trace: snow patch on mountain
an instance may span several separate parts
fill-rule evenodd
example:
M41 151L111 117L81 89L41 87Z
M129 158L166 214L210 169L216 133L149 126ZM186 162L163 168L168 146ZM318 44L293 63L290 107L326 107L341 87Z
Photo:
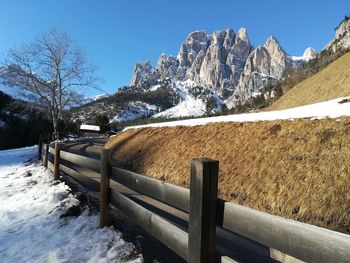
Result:
M195 99L195 98L189 95L188 96L187 95L183 101L182 101L177 105L164 111L159 113L152 116L152 118L168 118L185 117L194 116L192 117L204 115L206 111L206 109L205 105L203 101L199 99Z
M151 117L154 118L166 118L189 117L196 117L201 116L207 113L214 113L220 111L223 105L223 101L221 97L220 97L208 87L201 85L191 80L184 81L176 81L175 89L180 98L180 102L176 105L166 110L156 114ZM209 99L212 102L209 106Z
M317 53L316 50L310 47L308 47L304 52L302 56L291 56L291 59L294 61L306 61L306 62L316 57Z
M84 104L96 101L107 97L111 96L110 94L104 93L102 94L101 94L90 96L85 97L83 103Z
M105 94L94 95L96 96L92 96L89 98L93 101L99 100L103 98L107 98L106 97L110 96L110 94L104 93Z
M114 117L111 121L111 123L113 122L117 122L133 120L139 118L145 117L149 117L156 113L159 109L158 106L145 103L140 101L135 101L137 102L132 102Z

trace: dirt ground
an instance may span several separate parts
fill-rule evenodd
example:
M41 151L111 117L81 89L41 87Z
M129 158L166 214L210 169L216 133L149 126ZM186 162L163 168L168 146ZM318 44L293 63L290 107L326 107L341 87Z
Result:
M114 150L114 159L127 168L142 174L182 186L188 187L189 183L190 164L192 158L205 157L220 160L219 183L219 196L226 200L273 214L278 215L338 231L350 234L350 117L341 119L274 121L243 123L218 123L201 126L183 127L144 128L128 130L119 134L108 142L106 146Z

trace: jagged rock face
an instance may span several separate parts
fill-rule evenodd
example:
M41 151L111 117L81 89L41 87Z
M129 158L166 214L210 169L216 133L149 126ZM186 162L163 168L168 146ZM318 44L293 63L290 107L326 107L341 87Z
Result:
M156 84L159 77L159 73L158 72L153 70L150 61L146 61L143 65L142 63L137 63L135 66L133 76L131 83L131 86L142 87L148 88L149 87Z
M199 79L202 84L212 87L216 92L222 93L223 80L230 78L231 72L229 67L226 63L227 50L224 47L224 43L226 35L225 31L220 32L216 32L212 35L210 43L211 43L207 50L202 62L199 73Z
M225 50L227 51L231 50L234 44L235 44L236 36L234 31L230 28L226 30L226 33L223 45ZM226 55L227 57L227 54Z
M350 49L350 17L346 17L341 23L336 30L335 38L331 40L324 48L324 49L332 51L334 53L340 50L346 49Z
M211 88L224 98L228 97L232 94L242 72L247 57L252 47L251 46L245 29L242 29L238 32L237 37L232 29L213 33L209 39L209 45L204 55L203 49L198 55L198 58L192 66L190 72L187 77L202 84L206 85Z
M284 51L275 37L269 37L267 41L264 45L269 55L269 59L268 57L270 63L268 69L269 67L269 75L271 75L275 77L276 78L281 78L285 75L289 65L288 62L288 57L285 51Z
M224 31L218 31L209 36L203 31L196 31L190 34L181 46L177 58L165 55L161 55L154 70L148 62L144 64L136 64L131 85L140 86L155 85L159 80L170 79L174 82L179 81L191 80L210 89L224 99L234 96L241 99L245 99L264 87L268 81L275 78L278 79L284 76L288 68L288 57L277 41L274 37L270 37L264 45L254 50L251 44L246 30L242 28L236 34L231 28Z
M179 64L178 60L175 57L171 56L167 56L164 54L162 54L159 59L157 63L156 70L158 71L160 80L161 79L165 79L169 78L170 79L174 79L176 76L176 74Z
M317 53L316 50L310 47L309 47L304 51L303 56L303 58L307 59L311 59L316 57Z
M233 107L237 101L243 101L252 96L253 96L261 91L274 80L284 77L291 66L291 63L288 56L274 37L269 37L265 44L255 49L248 57L242 74L240 78L239 83L234 93L234 95L227 100L228 107Z
M195 31L188 36L186 41L182 44L179 52L177 58L179 62L179 67L177 71L177 79L180 80L184 80L186 77L187 70L191 67L197 56L202 50L206 50L208 46L208 38L205 32L203 31Z
M229 52L227 57L226 64L229 65L233 76L232 77L232 86L237 86L240 77L246 63L246 61L252 49L247 33L245 29L241 28L238 32L235 42L233 46ZM232 91L233 93L233 88Z

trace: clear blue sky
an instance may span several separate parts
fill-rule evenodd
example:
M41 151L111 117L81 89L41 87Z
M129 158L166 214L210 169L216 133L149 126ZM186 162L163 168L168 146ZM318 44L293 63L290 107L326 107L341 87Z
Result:
M100 86L106 93L113 93L121 86L129 84L132 76L133 68L136 62L148 60L154 65L161 53L177 55L180 46L190 32L197 30L206 30L207 34L230 27L237 31L241 27L246 27L251 41L256 46L264 43L268 36L275 35L288 54L295 55L301 55L305 49L310 46L319 50L334 36L334 29L346 14L350 14L350 2L346 0L323 1L309 0L280 1L276 0L235 1L225 0L218 1L162 0L142 0L138 1L126 0L115 1L99 0L0 0L0 54L6 53L8 49L24 42L29 42L39 33L47 31L54 26L66 31L84 48L92 61L99 66L99 76L105 80ZM102 91L91 90L88 95L100 94Z

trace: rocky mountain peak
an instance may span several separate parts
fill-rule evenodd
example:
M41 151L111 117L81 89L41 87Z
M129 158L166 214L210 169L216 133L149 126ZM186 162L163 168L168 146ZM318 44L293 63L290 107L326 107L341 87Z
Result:
M270 57L270 64L269 62L270 68L270 75L272 75L276 77L277 78L281 78L285 75L286 71L290 65L289 64L289 58L287 54L281 46L277 39L273 36L270 36L264 45L264 47L267 50Z
M174 79L176 76L177 69L179 65L179 64L178 60L176 58L172 56L168 56L163 53L159 58L157 64L156 69L159 75L160 79L167 79L165 78Z
M179 66L182 68L190 68L197 55L200 51L207 48L208 44L208 38L205 32L206 31L196 31L189 34L186 40L181 46L180 50L177 57L179 61ZM186 70L180 68L180 72L181 78L185 77L184 75Z
M197 41L199 42L203 42L207 41L207 35L205 31L193 31L195 32L191 32L188 36L186 40L187 43L193 43Z
M278 50L282 51L282 49L279 42L278 41L274 36L270 36L266 41L264 45L264 46L268 51L273 52L274 50Z
M350 49L350 17L346 16L336 29L335 37L322 49L327 50L328 50L334 53L338 51L343 50Z
M182 44L178 53L177 58L163 54L160 57L154 70L148 61L141 65L140 63L135 66L132 85L142 87L146 89L160 81L166 79L170 79L175 82L182 81L192 81L209 89L219 95L221 98L226 99L230 97L234 94L239 94L240 98L245 99L252 95L253 93L262 89L272 79L278 79L284 76L288 68L288 57L287 55L275 37L269 37L264 45L254 49L250 42L246 28L240 28L237 34L230 28L225 30L213 32L211 35L207 35L205 31L195 31L189 34L186 39Z
M211 35L212 44L211 42L211 44L222 46L225 40L226 35L226 31L217 31L215 32Z
M133 77L131 81L131 86L137 86L144 76L148 74L152 71L152 67L151 66L150 61L146 61L143 63L140 62L136 63L136 64L134 68Z
M230 50L233 46L235 42L236 38L235 32L230 28L229 27L226 31L225 40L224 39L224 44L223 44L226 50Z
M343 37L346 34L350 32L350 17L345 17L345 18L336 29L336 33L335 37L336 39L339 38Z
M303 54L303 58L307 59L311 59L315 57L317 54L316 50L310 47L306 48L306 49Z
M246 42L250 44L248 34L246 29L244 28L240 28L237 34L237 38L235 39Z
M149 87L150 85L154 85L157 81L157 79L159 76L158 72L153 70L151 64L149 60L148 60L143 63L136 63L134 70L133 75L130 86L143 87Z

